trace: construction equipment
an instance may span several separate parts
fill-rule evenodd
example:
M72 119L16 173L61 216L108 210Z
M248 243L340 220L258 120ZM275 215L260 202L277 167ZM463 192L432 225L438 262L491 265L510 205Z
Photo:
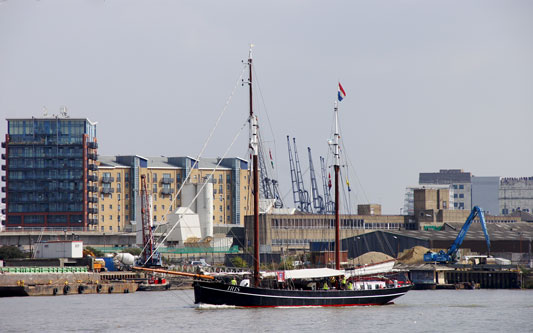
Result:
M477 215L478 216L486 239L487 247L489 256L490 254L490 241L483 212L478 206L474 206L470 214L459 233L453 244L449 247L447 251L441 250L437 253L428 251L424 256L424 262L431 262L441 263L456 262L456 255L459 248L463 242L467 232L469 228Z

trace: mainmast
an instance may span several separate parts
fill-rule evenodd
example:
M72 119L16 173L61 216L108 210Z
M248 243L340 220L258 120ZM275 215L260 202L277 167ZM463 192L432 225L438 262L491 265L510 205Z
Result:
M340 138L338 127L338 103L336 100L334 105L335 125L335 129L333 141L334 155L334 166L335 200L335 255L336 269L340 271L340 227L339 204L340 203L339 196L339 175L340 165L339 142L339 136Z
M250 113L249 117L250 129L250 141L249 145L251 150L252 158L254 206L254 271L253 275L254 282L254 286L259 287L259 269L260 265L259 258L259 186L258 155L259 142L258 137L258 127L257 118L253 112L253 100L252 77L252 49L253 45L250 45L248 62L249 70L249 103Z

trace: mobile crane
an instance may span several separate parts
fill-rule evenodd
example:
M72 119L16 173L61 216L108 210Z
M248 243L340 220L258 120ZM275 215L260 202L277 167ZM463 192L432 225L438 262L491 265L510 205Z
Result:
M424 261L427 262L445 263L450 262L455 262L458 249L463 242L467 232L469 228L477 215L481 225L486 239L488 254L490 254L490 241L486 226L484 215L482 211L478 206L474 206L469 216L464 224L461 229L457 237L454 242L447 250L448 251L441 250L437 253L429 251L424 255Z

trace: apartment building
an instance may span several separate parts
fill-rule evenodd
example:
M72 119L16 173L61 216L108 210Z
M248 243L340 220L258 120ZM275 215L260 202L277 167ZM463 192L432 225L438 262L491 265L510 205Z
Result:
M2 155L3 162L2 169L6 174L1 177L4 184L1 191L6 194L2 200L6 205L5 211L7 228L21 227L76 228L83 229L96 224L96 180L96 161L97 155L96 124L87 119L72 119L65 115L61 117L29 118L8 119L8 132L2 145L5 151Z
M207 182L212 183L213 224L223 225L227 224L244 225L244 216L251 211L249 173L247 161L237 158L215 159L206 158L198 161L190 157L144 157L136 155L134 156L99 156L98 174L99 178L99 221L96 229L103 231L130 231L135 230L134 223L140 223L139 209L140 205L141 175L145 175L147 189L152 201L152 218L154 222L161 222L166 220L166 215L180 207L189 206L195 210L194 198L205 190L203 185Z

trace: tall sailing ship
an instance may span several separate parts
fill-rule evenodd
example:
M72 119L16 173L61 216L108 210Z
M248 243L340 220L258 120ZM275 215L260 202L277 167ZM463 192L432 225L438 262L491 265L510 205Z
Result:
M260 271L259 244L259 172L258 159L259 143L257 118L254 114L252 99L253 94L252 67L252 49L250 48L248 60L249 78L249 116L250 132L249 145L252 157L254 200L254 269L251 281L247 279L242 281L239 285L204 275L196 275L193 284L196 304L229 305L243 307L313 306L345 306L368 305L384 305L403 295L410 289L411 285L399 285L391 281L361 281L353 283L340 266L339 181L340 164L338 118L338 103L335 101L335 132L331 143L334 154L335 212L335 255L336 269L306 269L277 272L273 274L264 273L262 276ZM339 84L339 102L345 96L345 92ZM276 278L266 278L272 275Z

